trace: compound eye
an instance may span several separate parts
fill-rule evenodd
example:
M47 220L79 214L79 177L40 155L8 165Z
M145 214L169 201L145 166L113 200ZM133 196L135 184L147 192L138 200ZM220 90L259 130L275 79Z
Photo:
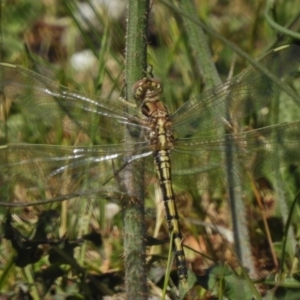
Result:
M154 78L148 79L150 78L144 78L138 81L133 85L132 92L136 100L143 100L147 92L148 91L152 93L158 94L162 93L163 89L163 87L159 79Z
M163 92L163 87L160 80L156 78L152 78L151 81L151 87L149 88L150 90L159 94Z
M147 83L148 79L146 78L144 78L134 83L132 89L132 93L135 99L140 100L142 100L145 95L145 94L147 90Z

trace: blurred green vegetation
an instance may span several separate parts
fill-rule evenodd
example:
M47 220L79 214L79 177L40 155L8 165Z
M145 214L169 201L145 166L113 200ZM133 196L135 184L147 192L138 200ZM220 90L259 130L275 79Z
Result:
M0 288L2 299L23 299L30 295L34 299L101 299L99 295L110 295L122 291L124 284L122 250L122 224L119 212L112 218L104 214L113 214L113 210L108 204L118 201L119 195L112 194L81 196L68 201L23 208L1 208L2 240L0 247ZM3 0L1 22L2 38L1 51L2 61L21 65L70 88L112 101L118 99L124 85L124 65L126 12L120 3L105 9L92 1L59 1ZM207 273L199 279L201 285L194 289L195 299L215 299L222 279L228 286L230 299L239 299L235 296L240 286L249 282L245 274L237 274L238 265L229 241L198 223L194 220L210 220L225 230L231 227L225 183L203 193L185 178L180 178L175 183L178 209L181 216L185 243L189 248L186 252L187 260L193 264L193 270L198 274ZM152 67L154 76L160 78L164 86L164 100L170 111L174 112L188 99L201 93L205 87L203 78L196 67L192 51L180 18L158 1L153 1L151 11L148 40L148 62ZM298 42L271 29L264 16L266 1L227 0L197 1L195 3L199 17L219 34L233 42L253 57L260 57L272 48L285 44ZM298 298L299 278L299 267L291 249L286 256L282 256L282 245L285 216L280 215L279 197L274 186L274 174L268 174L258 184L263 201L263 214L267 215L277 257L286 259L282 264L289 283L296 288L276 291L275 299L293 299L281 296L285 292L291 297ZM266 237L261 210L256 203L250 180L243 194L247 209L252 252L258 277L268 283L258 288L262 295L268 295L270 286L275 286L276 280L269 275L276 272ZM91 144L91 141L80 135L65 135L46 124L41 124L36 117L12 108L9 112L10 142L23 142L41 144L49 143L63 145ZM235 76L248 65L246 60L235 55L233 50L216 38L208 35L207 39L212 51L213 59L222 80L227 80L232 66ZM147 188L146 205L147 235L167 239L168 235L162 214L154 212L158 200L156 183L151 176L145 178ZM277 1L270 13L277 23L299 32L299 4L295 1ZM274 104L267 116L257 115L259 126L267 126L273 123L294 121L299 119L295 105L291 100L285 99L278 104ZM291 204L299 187L299 171L295 164L285 168L281 174L287 202ZM159 262L164 270L169 244L165 243L149 250L153 257L154 264L149 267L149 278L154 280L161 276L156 274L162 272L155 263ZM295 239L299 238L299 209L296 205L292 222ZM14 198L30 202L19 188ZM215 261L224 262L224 266L216 266ZM248 287L244 290L250 298L251 292ZM211 294L203 288L211 288ZM156 244L152 240L149 245Z

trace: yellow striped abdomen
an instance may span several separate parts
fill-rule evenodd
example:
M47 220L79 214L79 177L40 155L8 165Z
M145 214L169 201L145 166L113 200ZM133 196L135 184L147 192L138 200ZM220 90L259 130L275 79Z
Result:
M173 236L173 248L175 252L175 258L177 266L179 279L181 281L187 281L187 268L186 270L184 251L182 245L182 236L181 234L178 215L174 197L174 194L171 182L171 169L170 156L167 150L158 150L153 152L155 165L159 180L160 187L162 192L166 215L170 236Z

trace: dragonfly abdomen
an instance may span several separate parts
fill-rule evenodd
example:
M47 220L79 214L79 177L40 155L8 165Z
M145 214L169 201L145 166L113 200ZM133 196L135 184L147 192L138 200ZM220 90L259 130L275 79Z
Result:
M159 150L153 152L155 165L163 198L165 209L167 222L170 236L173 238L173 247L175 254L175 258L177 266L177 270L180 282L184 282L187 281L187 271L185 263L185 257L183 248L182 243L182 237L180 229L178 212L176 207L174 194L171 182L171 165L169 152L166 150Z

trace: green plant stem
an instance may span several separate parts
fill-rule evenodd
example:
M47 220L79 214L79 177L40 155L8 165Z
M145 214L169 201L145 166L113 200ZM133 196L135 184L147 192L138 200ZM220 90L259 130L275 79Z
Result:
M296 205L299 204L300 196L299 198L300 192L298 191L294 199L292 204L285 224L283 238L281 256L279 272L279 281L281 281L283 280L284 272L284 264L285 260L286 250L288 243L289 231L290 231L293 214L294 213L296 209Z
M124 244L125 268L125 275L126 293L127 299L147 299L147 290L144 233L145 235L144 223L144 203L143 160L140 159L131 163L124 171L124 175L122 179L123 187L128 196L123 202ZM128 3L127 34L126 45L125 71L126 81L126 98L132 101L133 97L131 90L132 85L138 80L144 77L147 66L146 58L147 48L146 40L147 32L149 9L149 0L143 0L139 1L131 0ZM125 143L131 144L136 140L125 128Z
M217 85L222 83L212 58L208 44L206 35L201 27L197 26L194 22L187 18L183 18L184 23L186 30L186 34L188 37L191 48L199 71L202 75L203 79L205 83L205 89L210 89ZM192 18L198 18L196 9L192 1L178 1L181 9L188 14Z
M254 276L254 264L251 258L250 240L247 225L245 207L243 201L239 178L238 179L233 170L238 170L239 166L234 154L235 152L234 147L235 147L229 135L226 135L225 157L226 167L226 172L228 184L228 190L230 207L232 219L236 254L242 265L248 268L251 276ZM202 28L195 23L192 19L198 20L197 11L192 1L178 1L181 10L191 18L183 18L186 29L186 33L197 65L205 83L205 89L210 89L222 83L212 59L207 40L207 38ZM228 119L229 113L228 116L223 116ZM223 105L226 105L225 100Z
M267 21L272 28L282 34L286 36L290 36L292 38L296 39L300 39L300 34L287 28L280 25L272 19L269 13L272 8L273 4L274 6L274 1L272 0L268 0L266 6L265 10L264 15Z

